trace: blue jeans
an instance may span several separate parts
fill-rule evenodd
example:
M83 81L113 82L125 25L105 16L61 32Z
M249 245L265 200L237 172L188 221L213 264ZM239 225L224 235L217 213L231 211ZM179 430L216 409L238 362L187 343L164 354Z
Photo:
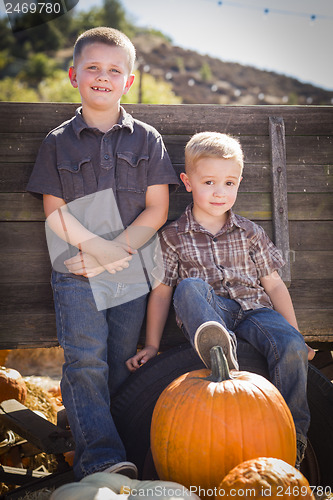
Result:
M64 351L65 360L61 384L62 397L75 443L74 475L78 479L106 468L118 462L126 460L125 450L116 428L110 412L110 401L112 396L130 373L124 362L135 354L146 307L146 295L118 306L100 311L97 309L88 279L53 271L52 279L56 316L58 340ZM120 285L122 293L126 293L126 287L132 285Z
M281 314L269 308L265 308L243 311L236 301L216 295L212 287L205 281L195 278L187 278L180 282L174 293L174 305L176 313L183 325L184 331L193 345L193 339L197 328L206 321L217 321L227 328L233 340L237 338L243 339L255 347L267 360L271 382L276 386L284 398L292 414L295 425L297 438L301 443L306 444L306 437L310 422L310 414L307 401L307 372L308 366L306 345L301 334L287 322Z

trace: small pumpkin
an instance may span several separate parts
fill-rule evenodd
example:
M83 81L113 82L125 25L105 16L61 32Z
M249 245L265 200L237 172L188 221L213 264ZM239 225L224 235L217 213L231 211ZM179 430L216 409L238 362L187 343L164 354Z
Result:
M291 464L295 464L296 454L296 435L292 416L283 398L275 386L263 377L249 372L229 372L227 363L221 347L217 346L211 349L212 374L208 369L197 370L183 375L172 382L161 394L154 409L151 427L151 450L156 470L160 479L179 482L188 488L195 486L202 489L202 494L218 486L227 472L243 461L261 456L271 456L282 459Z
M0 367L0 403L6 400L11 399L15 399L24 405L27 395L27 388L25 382L20 373L16 370L9 368L4 367Z
M316 500L310 488L307 480L301 472L285 462L279 459L268 457L261 457L243 462L230 471L220 484L215 497L218 500L227 497L239 498L244 496L253 499L261 500L264 497L274 500L285 499Z
M172 498L182 500L200 500L197 496L189 491L181 485L173 482L168 482L156 480L134 480L120 474L113 473L99 472L85 477L80 482L66 484L55 490L51 495L50 500L95 500L99 499L108 500L119 500L119 494L122 494L124 499L133 500L140 498L152 500L171 500Z

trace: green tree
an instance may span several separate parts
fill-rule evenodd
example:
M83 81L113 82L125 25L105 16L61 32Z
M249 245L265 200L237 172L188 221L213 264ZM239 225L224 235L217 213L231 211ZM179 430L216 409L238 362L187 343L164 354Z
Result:
M0 101L6 101L29 102L36 102L39 100L38 95L36 91L28 87L27 84L20 81L16 79L10 77L6 77L0 81Z
M66 34L62 33L57 27L56 20L44 22L42 14L36 14L29 13L17 18L16 29L20 30L15 33L16 44L13 48L15 56L23 58L22 49L28 41L34 52L42 52L51 53L61 48L66 40Z
M32 86L37 85L40 81L53 74L56 69L56 63L48 58L45 54L41 53L31 54L18 76L18 78Z
M133 27L128 20L126 13L119 0L104 0L103 5L104 20L105 26L109 26L117 29L125 33L130 37L133 35L134 31Z
M210 66L207 62L204 62L200 70L200 74L202 79L204 82L208 82L212 80L212 72Z
M162 80L158 80L149 74L144 74L142 82L142 102L148 104L180 104L182 101L181 97L176 96L172 90L171 84ZM140 75L137 73L132 87L128 93L122 99L122 103L138 103L139 85L139 81Z
M44 79L38 86L38 92L39 100L43 102L80 102L80 95L78 90L73 88L69 80L67 72L62 70L58 69L51 76Z

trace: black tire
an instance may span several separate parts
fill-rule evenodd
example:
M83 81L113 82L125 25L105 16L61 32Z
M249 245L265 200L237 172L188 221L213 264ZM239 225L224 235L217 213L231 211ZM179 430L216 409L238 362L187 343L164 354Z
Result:
M127 459L133 461L137 466L142 478L147 456L149 462L150 442L150 426L153 410L158 397L166 386L181 374L204 367L203 363L189 344L183 344L165 352L154 358L130 376L112 401L112 414L127 452ZM333 384L314 367L309 364L308 381L308 398L311 415L311 421L309 433L309 447L301 469L312 486L333 486ZM238 341L238 357L241 370L245 370L257 373L268 378L267 364L265 358L254 348L244 341Z

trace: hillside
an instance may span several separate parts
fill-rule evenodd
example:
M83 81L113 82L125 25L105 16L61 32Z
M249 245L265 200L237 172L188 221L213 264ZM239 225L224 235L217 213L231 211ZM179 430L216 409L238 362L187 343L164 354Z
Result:
M241 104L245 105L258 104L333 104L333 91L328 91L273 72L264 71L248 66L227 62L175 46L163 38L148 34L140 34L133 41L137 49L138 61L141 68L155 77L168 80L172 85L176 95L180 96L185 104L199 103L216 104Z

